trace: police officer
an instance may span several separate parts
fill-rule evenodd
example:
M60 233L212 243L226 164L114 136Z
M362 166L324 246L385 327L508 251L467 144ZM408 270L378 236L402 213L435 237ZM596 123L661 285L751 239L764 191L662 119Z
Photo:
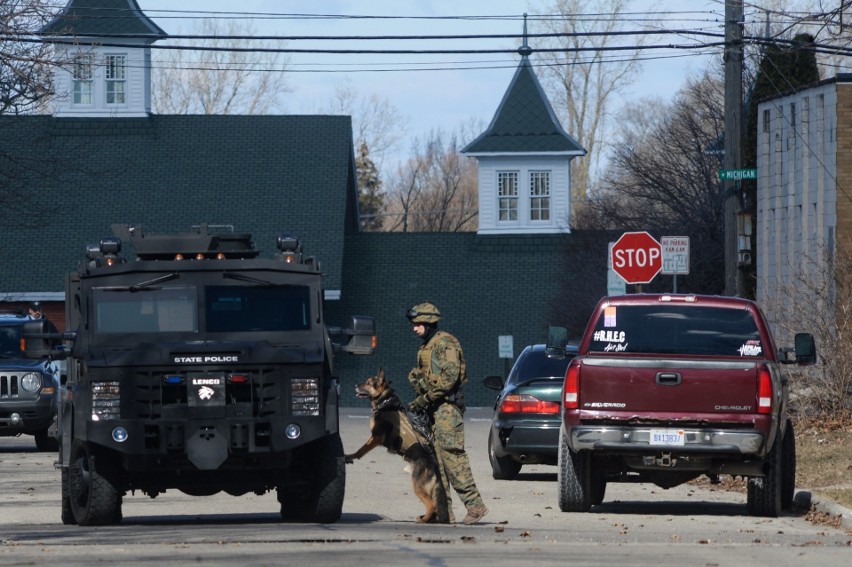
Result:
M409 374L409 380L417 396L407 407L414 412L426 412L433 420L434 446L444 487L451 485L466 506L468 515L462 521L466 524L473 524L479 521L488 511L475 484L465 448L463 415L464 407L462 387L467 381L465 363L460 343L452 334L437 329L440 313L436 306L430 303L420 303L409 309L407 315L413 331L422 341L417 356L417 365ZM448 510L452 521L452 493L447 489Z

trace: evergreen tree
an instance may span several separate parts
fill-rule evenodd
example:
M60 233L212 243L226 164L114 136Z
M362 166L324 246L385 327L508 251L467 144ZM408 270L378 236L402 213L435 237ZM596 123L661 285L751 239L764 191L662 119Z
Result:
M376 166L369 155L369 150L366 142L362 142L358 148L356 159L356 166L359 200L359 208L361 219L361 229L367 231L378 231L382 229L383 222L380 214L384 209L384 193L382 189L382 183Z
M790 45L781 45L774 43L767 46L762 56L749 100L746 128L743 137L743 168L756 168L757 134L757 115L758 103L818 82L819 76L815 53L813 49L814 37L809 34L797 34ZM756 180L743 180L742 184L743 200L743 210L752 214L754 219L756 212ZM745 296L755 298L756 276L756 263L752 262L750 266L744 268ZM756 250L756 236L752 230L752 250Z

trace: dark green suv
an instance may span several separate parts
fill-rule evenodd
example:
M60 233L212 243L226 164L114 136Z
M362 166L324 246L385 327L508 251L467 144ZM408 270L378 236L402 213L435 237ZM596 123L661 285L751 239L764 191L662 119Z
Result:
M56 437L48 432L54 424L56 412L55 396L59 383L59 371L56 364L46 359L28 359L23 357L22 332L23 326L29 319L23 312L0 312L0 436L17 436L23 434L34 435L37 447L41 451L58 451L58 443Z

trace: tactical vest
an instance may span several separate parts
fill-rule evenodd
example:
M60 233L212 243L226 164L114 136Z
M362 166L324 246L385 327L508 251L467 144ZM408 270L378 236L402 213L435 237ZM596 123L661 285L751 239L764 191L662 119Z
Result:
M464 407L462 386L467 383L466 365L460 344L454 336L447 332L438 330L435 334L428 342L421 346L418 352L418 368L428 374L440 374L433 371L432 362L433 351L438 344L443 343L448 343L458 352L459 358L459 378L457 382L451 390L448 396L448 400L462 408Z

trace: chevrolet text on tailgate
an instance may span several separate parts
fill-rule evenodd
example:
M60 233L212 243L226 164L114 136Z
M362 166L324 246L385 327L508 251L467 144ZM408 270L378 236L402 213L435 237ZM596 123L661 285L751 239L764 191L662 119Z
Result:
M345 484L345 466L338 419L339 384L333 373L333 351L371 355L375 343L373 318L353 316L350 328L328 327L323 319L321 273L317 259L303 256L301 243L293 237L278 236L276 253L263 259L249 236L202 225L187 233L147 235L139 227L113 226L116 236L89 247L80 268L66 279L66 333L60 337L69 345L67 382L60 388L58 415L62 505L61 516L65 524L96 525L120 523L123 497L136 490L153 498L171 488L198 497L224 491L233 495L276 491L283 518L317 522L335 522L341 515ZM62 356L65 351L49 347L54 337L36 320L25 328L27 357ZM122 239L133 245L137 260L127 262L121 253Z
M816 350L812 334L796 334L794 348L777 349L765 318L754 302L738 298L713 296L637 294L603 298L595 308L582 338L578 355L569 365L563 387L558 476L559 504L561 511L586 511L603 500L607 482L650 482L666 489L705 474L714 482L722 474L748 477L747 502L750 515L775 516L792 506L796 469L794 428L787 416L787 383L780 364L815 364ZM552 326L548 343L549 355L562 356L567 330Z

